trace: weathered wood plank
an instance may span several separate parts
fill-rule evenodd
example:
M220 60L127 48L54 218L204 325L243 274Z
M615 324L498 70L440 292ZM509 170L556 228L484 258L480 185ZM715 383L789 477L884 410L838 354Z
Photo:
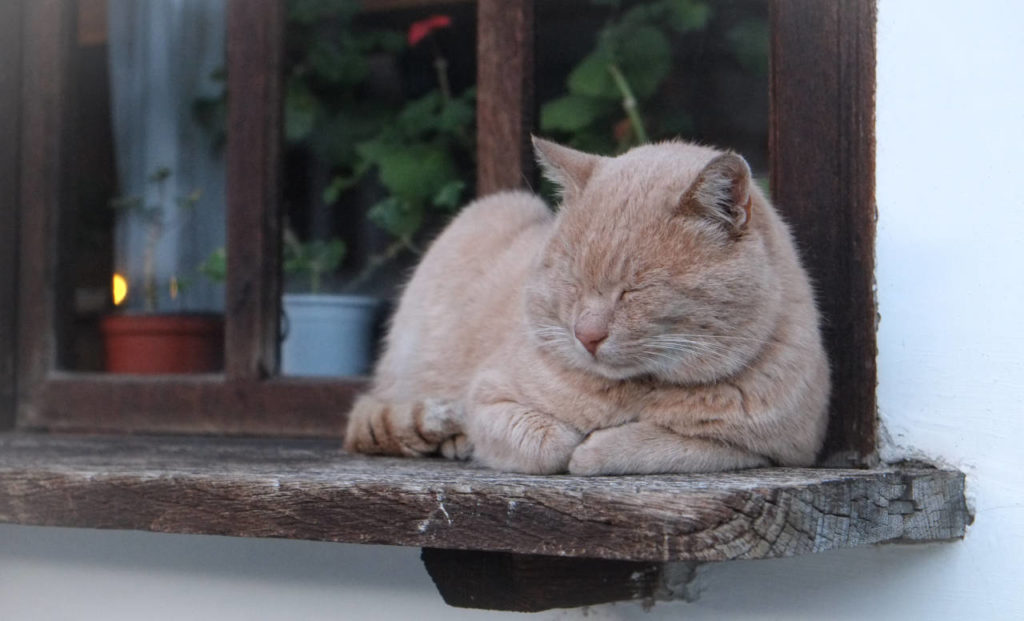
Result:
M692 595L686 588L695 573L696 563L668 563L528 555L509 553L423 548L421 557L428 572L446 603L456 607L527 612L535 612L556 608L567 608L630 600L642 600L646 603L669 599L684 599Z
M227 230L228 266L226 291L225 370L229 380L255 380L275 374L277 366L281 285L281 208L284 23L284 3L279 0L230 0L228 7L227 43L228 107L227 151Z
M89 374L59 374L46 381L46 389L38 397L30 415L19 421L22 428L115 433L155 433L269 435L328 438L340 442L345 428L345 414L355 395L365 388L366 381L358 379L339 380L308 378L281 378L258 381L227 381L221 376L172 376L157 378L144 376Z
M478 153L477 194L485 195L496 191L523 187L531 180L533 158L529 140L533 119L534 0L480 0L478 4L477 73L477 145Z
M871 458L875 450L876 420L876 303L873 288L876 205L874 195L875 0L843 0L832 2L813 0L773 0L771 14L771 123L770 127L771 185L774 199L792 226L815 285L824 320L824 333L832 367L833 387L830 424L823 456L831 461L844 454L856 462Z
M59 289L57 266L58 212L66 189L64 181L64 141L69 101L67 67L73 21L72 4L61 0L41 0L23 3L22 60L22 113L21 117L19 187L20 204L19 233L17 415L19 419L31 413L31 399L43 393L45 375L56 366L57 328L56 314Z
M963 475L955 471L921 469L868 471L856 470L773 469L704 475L583 478L566 476L542 477L502 473L446 461L380 458L346 455L327 442L174 438L53 436L48 434L0 434L0 518L1 522L401 545L639 561L709 561L786 556L891 541L936 541L963 537L969 518L963 497Z
M13 428L15 417L16 372L16 353L17 273L18 267L17 244L19 199L18 188L19 132L20 126L22 1L13 0L0 4L0 136L7 137L0 145L0 301L0 353L0 430Z

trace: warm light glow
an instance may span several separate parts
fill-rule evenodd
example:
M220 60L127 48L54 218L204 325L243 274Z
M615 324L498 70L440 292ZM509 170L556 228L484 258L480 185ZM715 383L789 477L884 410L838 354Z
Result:
M126 279L122 275L114 273L112 280L112 285L113 301L116 306L122 304L126 297L128 292L128 284Z
M176 276L172 276L170 280L169 290L171 299L173 300L177 298L179 291L179 284L178 280Z

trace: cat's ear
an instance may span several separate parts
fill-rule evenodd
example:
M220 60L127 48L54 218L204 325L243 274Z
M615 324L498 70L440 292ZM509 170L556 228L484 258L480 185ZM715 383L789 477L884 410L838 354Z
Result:
M532 140L538 162L545 176L560 188L563 199L568 200L578 197L589 180L600 157L582 152L533 136Z
M752 200L751 195L751 171L746 161L740 156L734 153L726 153L713 159L703 168L682 198L680 207L683 212L704 216L727 228L730 233L737 234L742 233L749 224L751 217Z

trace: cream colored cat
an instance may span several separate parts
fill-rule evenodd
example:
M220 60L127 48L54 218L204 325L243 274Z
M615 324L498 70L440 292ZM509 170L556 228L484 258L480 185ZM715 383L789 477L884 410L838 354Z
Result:
M350 415L345 445L348 450L371 453L468 457L490 467L526 473L620 474L712 471L770 465L808 465L814 461L826 428L829 375L811 289L785 223L751 180L748 165L737 155L678 141L639 147L613 159L590 155L538 139L534 144L546 174L563 188L563 204L556 216L536 197L515 191L486 197L466 207L430 248L401 298L370 393L358 399Z

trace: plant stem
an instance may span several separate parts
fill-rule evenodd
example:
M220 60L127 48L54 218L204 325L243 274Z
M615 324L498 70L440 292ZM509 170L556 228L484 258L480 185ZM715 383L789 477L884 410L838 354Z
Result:
M437 55L434 61L434 66L437 73L439 86L443 99L447 104L451 99L451 93L447 70L447 61L443 56Z
M616 85L623 97L622 106L628 117L633 128L635 136L641 144L649 142L649 139L643 121L639 113L636 98L627 80L617 65L613 63L608 65L608 69L611 74Z
M367 265L360 274L345 287L345 290L352 291L367 280L376 270L396 256L401 250L414 248L407 239L403 238L395 241L391 244L381 253L370 258Z
M159 241L161 234L161 228L158 223L152 222L147 226L147 233L143 261L144 284L143 282L145 311L151 313L156 312L157 292L155 269L155 257L156 247Z

